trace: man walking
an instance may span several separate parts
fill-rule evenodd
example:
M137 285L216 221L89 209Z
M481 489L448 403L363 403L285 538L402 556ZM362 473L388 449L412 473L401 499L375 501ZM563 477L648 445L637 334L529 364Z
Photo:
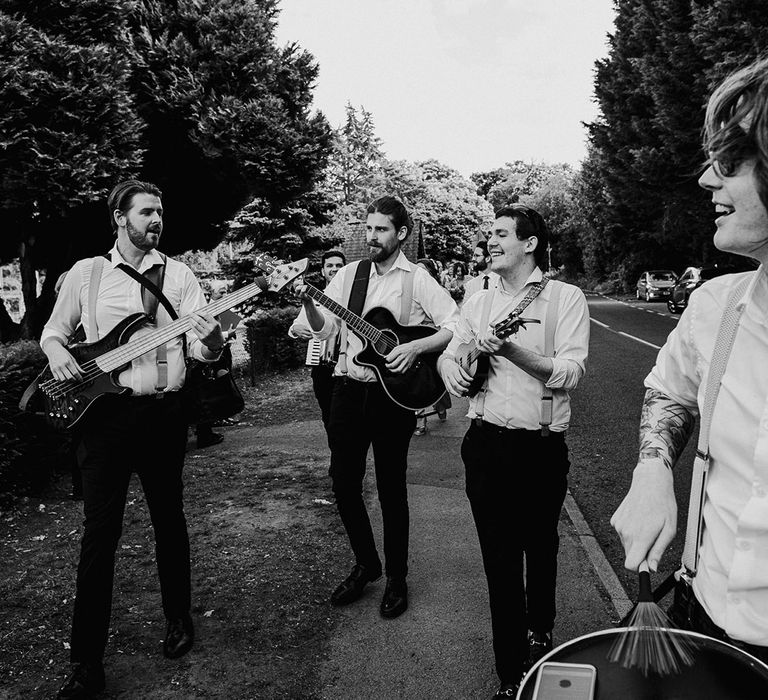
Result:
M695 414L708 415L710 428L708 449L697 451L708 469L703 498L697 489L696 502L703 502L703 533L685 546L692 554L684 557L686 579L693 582L689 589L679 589L670 613L677 624L735 645L768 663L768 361L768 273L768 149L768 59L763 59L725 79L710 98L706 113L704 147L710 161L698 183L711 194L717 215L714 245L720 250L760 261L758 271L716 277L693 292L685 312L661 349L654 368L645 380L646 392L641 415L639 456L629 492L611 519L624 545L627 569L636 570L645 560L653 572L676 532L677 508L673 486L673 469L693 430ZM720 342L720 328L734 332L731 349ZM722 379L711 374L713 365L722 367Z
M396 618L408 608L407 588L409 521L406 478L408 449L416 420L414 412L397 404L387 395L373 370L355 363L354 359L364 346L350 326L336 366L328 429L331 458L330 475L339 513L347 533L356 562L350 574L331 594L333 605L348 604L360 598L366 585L380 577L382 570L362 492L368 448L373 447L377 489L383 517L385 567L387 581L379 612L386 618ZM342 267L326 289L327 296L345 307L351 298L363 303L360 316L377 307L388 309L397 319L404 311L410 325L429 323L440 329L433 335L398 345L386 355L386 368L393 373L405 373L424 353L441 351L448 344L458 317L456 305L427 271L409 262L400 248L413 228L405 206L394 197L384 196L371 203L367 208L366 235L370 259ZM340 329L340 319L324 309L321 313L300 284L296 287L314 337L324 341Z
M179 392L184 383L185 369L182 341L179 337L131 362L118 376L118 382L132 392L102 398L100 408L84 417L79 454L83 489L85 522L77 575L70 657L75 666L57 696L61 700L90 698L106 686L102 661L109 631L115 554L121 534L127 491L132 471L138 472L152 519L163 608L167 622L163 652L167 658L179 658L192 648L194 632L190 614L191 600L189 541L184 513L182 473L188 426L184 417ZM101 339L130 314L148 311L148 292L125 271L126 267L155 280L179 315L191 317L193 331L187 334L188 353L202 361L216 360L225 343L217 320L195 312L206 304L200 285L188 267L157 252L163 228L163 212L160 189L149 183L132 180L117 184L107 199L110 219L117 240L108 257L79 260L66 277L51 316L42 334L41 345L55 380L81 380L83 371L65 345L80 321L87 332L89 341ZM164 308L155 304L158 328L172 323Z
M460 448L466 471L466 488L479 538L489 590L495 660L500 686L493 698L514 697L524 672L551 648L555 613L555 595L559 515L567 488L568 452L564 437L570 418L569 391L575 388L585 371L589 338L589 313L583 293L573 286L544 278L549 235L543 219L536 211L518 204L498 210L488 242L492 271L499 275L498 285L477 293L465 302L453 339L438 362L447 389L459 397L467 392L472 378L456 354L461 344L472 342L489 357L489 372L484 388L470 400L469 416L472 421ZM539 322L520 327L515 334L503 340L492 334L492 326L505 319L513 321L521 317Z
M475 275L465 283L465 291L464 302L479 291L489 288L496 285L498 280L498 274L494 272L490 269L491 256L488 254L487 241L478 241L474 249L471 262Z
M310 367L313 390L321 410L323 425L327 428L330 412L330 406L332 391L333 371L338 355L338 335L332 335L323 341L315 340L312 335L312 331L308 323L303 307L287 332L290 337L309 341L306 362ZM330 250L323 253L321 260L321 270L326 288L335 275L346 263L345 255L337 250Z

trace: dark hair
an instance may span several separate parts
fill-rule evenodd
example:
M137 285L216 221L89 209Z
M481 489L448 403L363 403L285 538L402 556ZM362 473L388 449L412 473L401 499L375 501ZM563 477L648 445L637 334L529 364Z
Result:
M482 250L484 257L488 256L487 242L484 240L480 240L475 244L475 248L479 248Z
M114 211L118 210L125 214L131 207L133 196L137 194L149 194L161 198L162 194L159 188L154 184L133 179L122 182L115 186L107 198L107 205L109 212L110 223L115 234L117 231L118 227L114 217Z
M394 197L386 195L375 200L369 204L366 210L366 214L380 213L389 216L397 233L401 228L405 227L407 231L406 239L411 232L413 226L411 218L405 206L399 200Z
M707 106L704 129L704 147L718 175L727 177L735 174L745 160L754 158L758 193L763 204L768 210L768 55L727 77L713 92Z
M536 264L543 272L548 268L547 259L547 251L549 243L549 231L541 215L533 209L525 205L515 203L502 207L495 212L495 219L506 217L513 218L516 222L515 230L518 240L525 240L533 236L537 237L537 244L533 253Z
M458 270L462 271L463 276L466 276L467 272L467 269L463 262L458 261L454 263L452 267L453 274L456 275Z
M417 260L417 264L423 265L429 273L435 280L439 282L439 276L436 264L433 260L426 258L422 258Z
M346 265L346 260L345 256L341 251L337 250L330 250L324 252L321 257L321 266L330 258L334 257L338 257L342 259L343 264Z

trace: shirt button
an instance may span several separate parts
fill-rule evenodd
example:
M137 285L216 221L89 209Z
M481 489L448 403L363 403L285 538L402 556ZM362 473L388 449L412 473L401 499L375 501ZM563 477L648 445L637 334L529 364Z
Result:
M766 492L765 488L760 485L755 485L753 491L755 496L759 498L762 498L766 496Z
M731 603L735 605L736 605L740 604L741 600L739 596L734 594L730 594L729 597Z
M737 548L741 551L749 551L751 548L751 543L745 540L739 540L737 544Z

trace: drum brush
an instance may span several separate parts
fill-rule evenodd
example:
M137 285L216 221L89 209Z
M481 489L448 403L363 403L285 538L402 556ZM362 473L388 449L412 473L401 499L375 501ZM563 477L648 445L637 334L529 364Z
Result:
M618 635L608 654L609 661L618 663L625 668L637 668L646 676L651 672L660 675L667 675L679 673L683 667L693 665L695 644L686 635L675 633L668 618L655 601L652 590L648 565L645 560L639 567L639 584L638 601L628 620L626 628Z

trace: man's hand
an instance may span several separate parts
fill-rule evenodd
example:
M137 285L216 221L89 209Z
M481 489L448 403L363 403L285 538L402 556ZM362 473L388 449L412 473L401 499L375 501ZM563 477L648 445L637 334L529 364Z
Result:
M61 343L54 339L50 339L45 344L44 351L48 359L51 372L54 378L59 381L71 379L82 380L82 370L70 352Z
M659 460L641 462L635 469L631 486L626 496L612 517L610 522L619 535L625 550L625 568L635 571L643 561L647 560L650 569L655 572L661 557L676 533L677 507L674 493L672 472Z
M396 346L386 357L385 360L387 369L394 373L404 373L414 365L420 354L420 348L416 340Z
M310 329L302 324L294 324L292 328L292 332L295 337L299 339L308 340L312 339L312 333Z
M213 316L199 313L194 313L190 316L192 328L205 347L212 353L217 354L222 350L225 343L220 324Z
M503 351L505 344L505 340L500 339L491 333L488 337L476 339L476 344L479 350L488 355L503 355Z
M467 371L462 368L451 358L446 357L441 360L439 368L440 374L448 391L455 396L459 397L464 396L469 388L472 378Z

